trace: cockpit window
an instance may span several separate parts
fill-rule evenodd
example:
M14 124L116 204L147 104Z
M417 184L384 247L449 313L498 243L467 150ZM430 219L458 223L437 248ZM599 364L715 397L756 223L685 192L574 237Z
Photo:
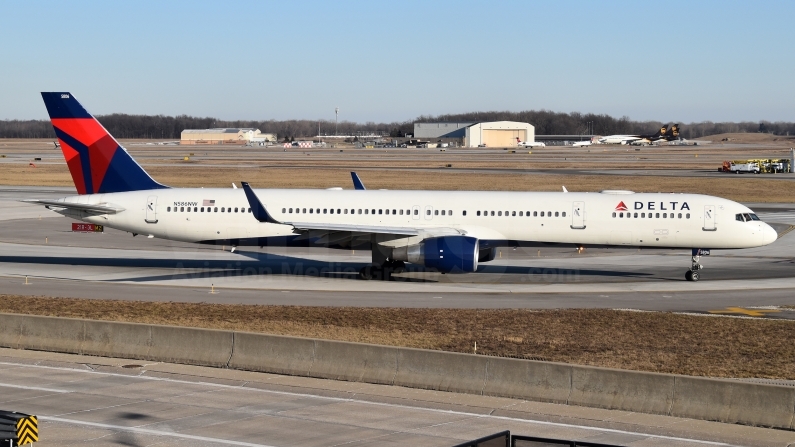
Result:
M759 221L761 220L756 214L750 213L743 213L739 214L736 214L736 220L739 221L744 222L755 221Z
M755 214L750 214L751 219L755 221L760 221L760 218Z
M746 213L743 214L744 219L746 222L751 220L750 214Z

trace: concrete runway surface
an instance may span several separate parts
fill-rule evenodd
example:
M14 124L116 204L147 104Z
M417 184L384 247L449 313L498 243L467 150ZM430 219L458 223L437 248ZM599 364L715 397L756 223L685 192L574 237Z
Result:
M714 251L712 256L702 258L702 280L694 284L683 279L689 264L689 252L679 250L594 249L582 254L563 248L502 249L499 259L482 266L476 274L444 275L415 268L389 282L356 280L356 271L369 260L369 253L323 249L241 248L234 253L215 247L136 237L109 228L104 234L71 233L71 221L41 207L17 202L20 198L57 197L70 194L69 188L0 187L0 205L5 211L0 217L0 282L5 293L69 297L202 302L336 306L487 308L616 308L692 312L726 311L727 307L744 309L795 304L793 269L795 262L795 232L787 234L770 246L755 249ZM784 230L795 224L795 204L752 204L763 219ZM755 313L774 318L795 318L795 312L779 309L769 312L750 311L726 312L750 316ZM219 294L208 293L213 286Z
M516 434L645 447L667 446L680 447L735 445L786 446L795 441L793 432L670 417L482 396L201 367L7 349L0 349L0 407L39 416L40 440L35 446L230 446L255 447L401 445L428 446L450 446L507 429Z

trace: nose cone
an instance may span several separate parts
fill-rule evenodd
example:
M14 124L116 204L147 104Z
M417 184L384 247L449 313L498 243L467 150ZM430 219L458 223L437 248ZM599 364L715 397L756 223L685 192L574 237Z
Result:
M767 245L772 243L777 240L778 236L776 231L769 224L763 223L761 228L763 241L763 245Z

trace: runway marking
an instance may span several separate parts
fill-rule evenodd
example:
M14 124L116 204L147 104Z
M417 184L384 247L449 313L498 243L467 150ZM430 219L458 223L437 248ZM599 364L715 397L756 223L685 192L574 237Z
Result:
M200 385L218 388L243 390L272 394L341 402L348 402L393 408L417 410L438 413L508 421L513 422L567 428L576 428L589 431L640 436L662 440L691 442L704 445L723 446L732 446L727 443L644 433L631 431L572 424L543 421L488 414L469 413L462 411L437 409L406 405L375 402L358 399L321 396L312 394L270 390L200 381L192 381L140 375L136 376L106 372L81 370L74 368L21 364L0 361L0 365L9 365L43 369L76 372L116 377L148 380L183 384ZM233 441L216 440L212 438L205 438L208 440L239 445L258 447L274 447L260 444L237 443ZM87 425L105 425L80 421L62 420L67 423L72 422ZM191 436L174 433L164 432L164 436ZM117 430L146 430L121 426ZM43 417L38 418L58 422L56 417ZM192 437L197 440L202 437Z
M740 314L753 317L764 317L768 313L777 313L781 310L771 309L750 309L739 307L729 307L724 310L715 310L707 311L711 314Z
M40 391L44 391L58 393L71 393L72 391L56 389L40 387L30 386L16 385L12 384L0 383L0 387L15 388L20 389Z
M88 426L98 428L121 431L160 436L165 436L205 442L210 442L229 445L252 447L275 447L270 445L258 444L214 438L157 430L134 427L108 424L91 422L47 416L40 416L38 420Z

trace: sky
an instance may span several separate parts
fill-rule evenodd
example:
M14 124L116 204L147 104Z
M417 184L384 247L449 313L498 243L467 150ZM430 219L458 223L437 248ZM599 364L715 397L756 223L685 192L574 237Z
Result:
M339 106L339 121L378 122L406 121L424 115L500 110L515 111L544 109L560 112L603 113L619 117L667 122L736 121L795 121L795 38L790 25L795 12L794 1L462 1L165 1L8 1L0 2L0 119L47 119L40 91L69 91L93 114L119 113L208 116L230 120L334 119L334 109Z

